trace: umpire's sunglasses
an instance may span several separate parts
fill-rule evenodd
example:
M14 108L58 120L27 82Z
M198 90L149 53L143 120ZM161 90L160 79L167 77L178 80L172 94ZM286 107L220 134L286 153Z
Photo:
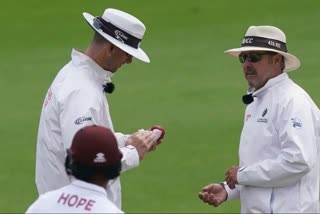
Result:
M254 62L252 63L259 62L261 60L263 55L274 55L278 53L272 52L257 52L255 53L240 53L239 56L239 61L242 63L246 62L247 59L248 61L249 62Z

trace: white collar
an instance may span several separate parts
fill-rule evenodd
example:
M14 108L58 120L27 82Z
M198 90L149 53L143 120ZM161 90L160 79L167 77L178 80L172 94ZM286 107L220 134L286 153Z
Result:
M89 67L90 69L93 73L94 77L98 82L98 83L102 85L106 82L111 82L111 79L110 79L113 75L113 73L109 71L104 69L88 56L84 53L75 49L72 49L72 55L71 53L72 60L72 64L73 62L76 66L80 66Z
M287 73L285 72L283 72L283 73L273 78L268 80L266 84L261 88L256 91L254 91L252 95L255 96L256 96L267 89L270 88L276 84L284 80L289 78Z
M96 193L103 194L104 196L108 196L107 195L106 189L102 187L95 184L90 183L86 182L76 179L74 179L71 184L71 185L79 187L83 189L85 189L91 191L98 192Z

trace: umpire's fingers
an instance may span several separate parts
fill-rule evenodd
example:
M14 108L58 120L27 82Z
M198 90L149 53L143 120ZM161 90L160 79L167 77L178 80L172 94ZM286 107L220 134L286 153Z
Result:
M202 198L203 202L208 203L209 203L209 194L207 192L203 192L202 194Z
M155 133L151 131L147 131L145 140L146 140L149 145L150 143L150 149L155 143L156 145L156 139L157 141L156 137L157 137Z
M199 191L198 196L202 201L203 199L203 194L204 193L200 192Z
M208 192L212 190L214 185L215 184L210 184L208 185L204 187L203 187L201 191L204 192Z
M220 204L220 200L217 199L214 194L209 194L208 199L208 204L215 206L213 207L218 207Z

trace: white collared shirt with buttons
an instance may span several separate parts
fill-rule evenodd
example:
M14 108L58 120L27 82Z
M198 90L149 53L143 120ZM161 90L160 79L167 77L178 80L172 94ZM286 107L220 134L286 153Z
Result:
M287 73L283 73L267 82L265 86L253 93L254 98L254 102L248 105L245 112L244 125L241 135L239 150L240 168L237 175L238 184L235 189L231 190L225 185L228 195L228 200L240 197L241 203L241 213L315 213L319 212L319 157L320 122L319 109L306 92L289 78Z
M78 180L74 180L71 184L53 191L48 192L39 196L39 197L28 209L25 213L123 213L123 211L118 208L108 199L106 190L99 186Z
M110 115L108 103L103 90L103 85L107 79L111 77L112 73L103 69L85 54L76 50L72 50L72 60L60 70L47 92L42 108L37 140L36 165L36 183L39 194L57 189L70 183L70 178L66 175L64 164L66 153L66 149L70 147L73 137L78 130L85 126L96 124L107 127L113 130L113 125ZM131 146L125 146L125 142L128 136L117 132L115 133L121 152L123 153L122 166L122 172L139 165L139 156L137 150ZM114 180L109 182L113 184L107 189L109 199L121 209L121 189L119 177Z

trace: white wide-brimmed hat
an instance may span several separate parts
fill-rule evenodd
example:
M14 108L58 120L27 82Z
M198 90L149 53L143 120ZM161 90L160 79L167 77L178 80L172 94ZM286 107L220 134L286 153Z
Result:
M115 9L110 8L106 9L101 17L95 17L88 13L84 12L83 15L86 20L92 28L107 40L127 53L140 60L149 64L150 60L146 54L140 47L141 41L144 35L146 28L144 24L139 20L135 17L129 14L122 11Z
M284 71L288 72L289 71L295 70L300 67L300 62L298 58L292 54L288 53L286 43L286 36L283 31L276 27L272 26L250 26L247 31L244 37L240 48L236 48L225 51L225 53L232 55L230 56L238 57L241 52L252 51L270 51L278 53L282 55L285 59L285 66Z

